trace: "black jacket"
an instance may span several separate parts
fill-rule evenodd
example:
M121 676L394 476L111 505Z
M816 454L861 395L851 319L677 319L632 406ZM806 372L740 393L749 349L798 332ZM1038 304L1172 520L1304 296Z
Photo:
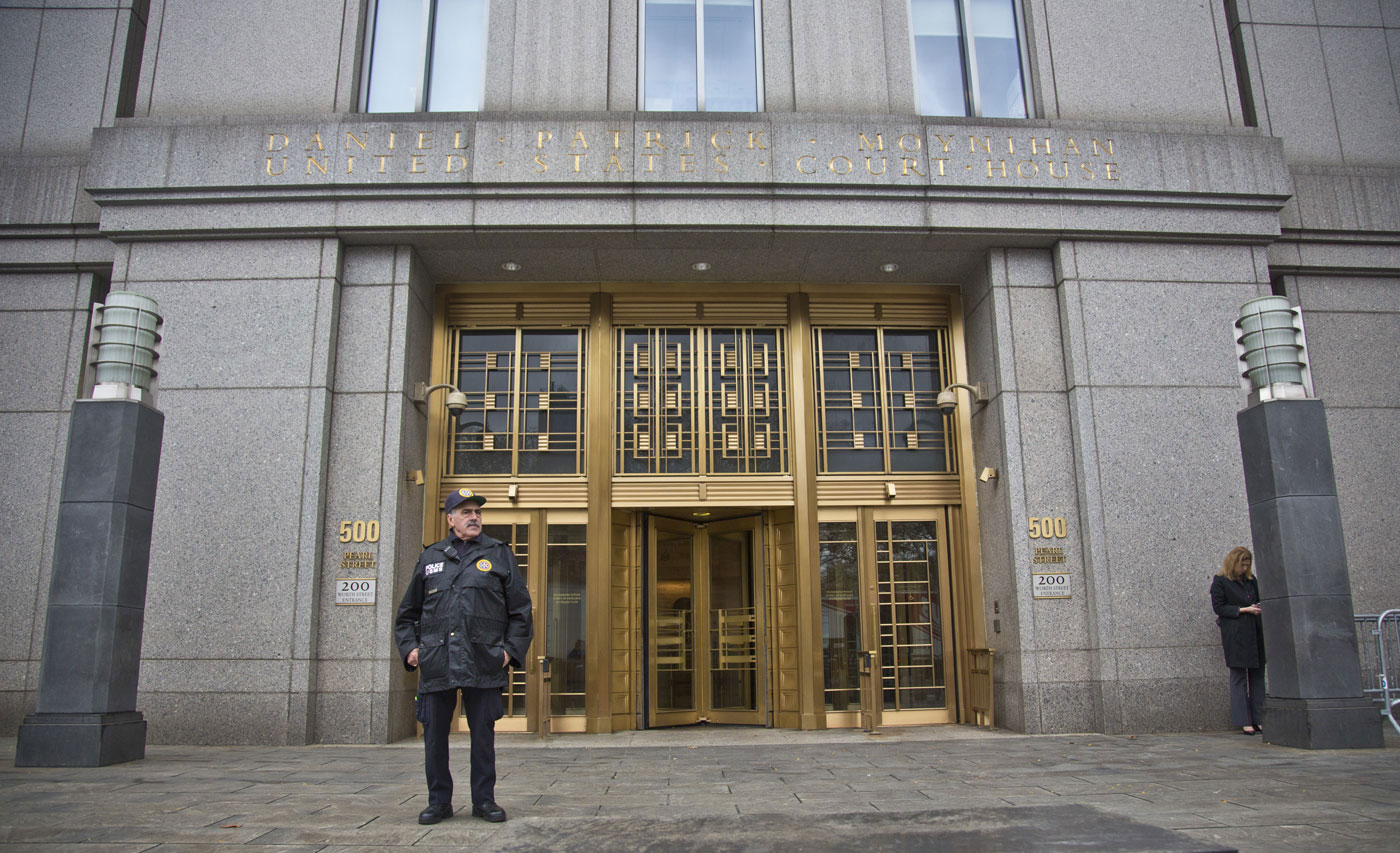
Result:
M1222 575L1215 575L1211 588L1211 601L1220 628L1222 645L1227 666L1239 668L1257 668L1265 665L1264 639L1261 618L1251 613L1241 613L1239 608L1259 603L1257 580L1232 581Z
M472 542L449 537L428 547L419 559L399 607L395 627L395 641L406 669L413 670L406 660L413 648L419 648L419 693L435 692L460 687L503 687L508 679L502 652L509 653L511 666L522 667L533 636L532 607L525 579L509 546L482 533Z

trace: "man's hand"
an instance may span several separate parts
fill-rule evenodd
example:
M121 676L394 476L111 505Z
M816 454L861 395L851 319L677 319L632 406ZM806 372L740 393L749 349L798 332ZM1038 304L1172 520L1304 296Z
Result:
M508 652L503 652L504 660L503 665L503 669L508 668L510 661L510 657Z
M416 667L419 659L419 650L415 647L409 654L406 660L407 665L411 667Z

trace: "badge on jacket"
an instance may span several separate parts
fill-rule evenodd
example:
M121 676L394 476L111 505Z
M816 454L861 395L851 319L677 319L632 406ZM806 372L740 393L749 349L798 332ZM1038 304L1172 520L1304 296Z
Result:
M492 563L487 559L482 559L477 561L475 565L478 570L482 572L489 572L492 568Z
M438 562L425 565L424 572L425 576L434 574L442 571L444 567L444 562Z

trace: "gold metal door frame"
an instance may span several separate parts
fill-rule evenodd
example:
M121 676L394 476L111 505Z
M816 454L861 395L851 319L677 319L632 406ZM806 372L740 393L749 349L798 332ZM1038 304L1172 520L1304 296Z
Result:
M763 517L759 515L710 523L696 523L652 514L649 525L647 571L648 588L647 651L647 707L650 727L659 727L708 722L724 724L767 725L768 710L767 604L762 554ZM753 613L724 613L713 608L712 567L712 539L734 532L748 532L747 549L750 569L747 592ZM672 612L662 615L658 609L659 532L689 539L690 619ZM745 662L752 667L752 709L715 709L714 673L730 664L741 670ZM660 664L690 663L692 708L660 709Z

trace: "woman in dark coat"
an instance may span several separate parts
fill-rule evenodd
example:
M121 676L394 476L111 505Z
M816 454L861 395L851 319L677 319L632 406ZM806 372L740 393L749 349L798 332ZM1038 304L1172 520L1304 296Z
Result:
M1265 686L1264 681L1265 652L1257 583L1252 570L1252 554L1247 548L1236 547L1227 554L1222 568L1212 580L1211 600L1220 630L1225 660L1230 673L1231 716L1233 725L1240 726L1243 734L1252 735L1262 732L1261 720Z

